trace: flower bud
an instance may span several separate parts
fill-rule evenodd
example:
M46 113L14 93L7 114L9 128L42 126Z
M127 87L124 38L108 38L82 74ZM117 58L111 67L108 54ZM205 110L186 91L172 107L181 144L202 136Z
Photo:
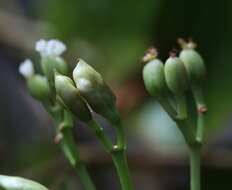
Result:
M67 49L65 44L58 40L54 39L52 39L47 41L42 39L38 41L37 41L35 46L35 50L40 53L42 59L41 61L41 65L43 72L47 77L51 85L54 86L54 69L55 69L62 74L67 75L68 75L68 67L62 57L61 59L61 54Z
M19 73L23 75L26 79L28 79L34 75L34 69L32 61L30 59L26 59L25 61L20 64L19 69Z
M73 72L73 77L76 84L77 89L81 92L80 93L86 100L92 109L97 113L101 115L107 119L112 123L116 123L119 119L115 106L116 98L115 96L109 87L104 81L101 75L96 71L89 65L84 61L81 59L79 59L77 64Z
M165 72L165 76L168 88L175 94L182 94L188 88L188 84L187 73L185 67L183 63L179 58L172 56L169 58L168 58L165 64L164 68Z
M162 62L158 59L155 59L154 57L154 59L150 61L144 66L143 71L143 78L145 86L148 91L152 96L156 97L160 97L165 94L166 94L167 90L167 87L164 74L164 66ZM147 58L147 55L146 56Z
M183 49L180 54L180 58L183 62L185 66L191 83L194 84L199 84L199 86L202 82L202 78L203 80L206 72L206 71L204 63L202 58L200 54L196 51L195 50L196 44L193 43L195 42L190 41L187 43L182 39L177 40Z
M25 178L9 176L4 175L0 175L0 187L6 190L39 190L49 190L46 187L38 183L31 180L25 179Z
M42 57L41 64L43 72L47 77L50 83L51 82L53 85L54 81L54 69L55 69L60 73L66 75L68 75L68 67L66 63L63 58L59 57L53 57L55 58L49 57Z
M58 96L62 102L62 105L65 105L65 108L69 110L72 113L79 119L82 121L87 122L92 119L92 117L89 109L85 101L81 96L79 93L78 89L76 89L73 82L69 77L59 74L56 71L55 76L55 85L56 91Z
M33 75L28 81L27 79L27 85L30 92L32 96L38 100L45 102L49 101L50 99L50 94L51 96L49 85L47 79L47 78L41 75L35 74L37 75Z
M207 111L207 107L205 103L201 85L206 73L206 69L203 60L201 56L195 49L197 45L191 40L187 43L182 39L178 39L178 43L179 43L183 50L181 52L179 58L183 61L186 68L188 74L189 80L191 83L193 95L197 106L198 111L200 114L208 112Z

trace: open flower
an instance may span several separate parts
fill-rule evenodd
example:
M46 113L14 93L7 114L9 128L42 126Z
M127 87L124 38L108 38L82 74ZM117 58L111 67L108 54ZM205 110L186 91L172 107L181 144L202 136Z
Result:
M36 51L39 52L42 57L56 57L61 55L66 49L66 45L60 41L55 39L49 40L50 41L46 41L42 39L38 41L37 40L35 47Z
M19 69L19 73L23 75L25 78L29 78L34 75L34 69L32 61L30 59L26 59L25 61L20 64Z

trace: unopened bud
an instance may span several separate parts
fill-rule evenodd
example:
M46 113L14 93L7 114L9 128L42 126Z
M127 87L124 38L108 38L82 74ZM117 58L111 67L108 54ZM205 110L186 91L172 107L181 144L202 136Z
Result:
M27 85L30 92L32 96L38 100L45 102L49 101L50 99L50 94L51 96L49 85L46 77L45 77L41 75L35 74L37 75L33 75L28 81L27 79Z
M47 77L49 81L53 86L54 82L54 69L56 70L60 73L66 75L68 75L68 67L64 59L60 57L53 57L55 58L49 57L42 57L41 64L43 72Z
M165 69L165 76L168 88L175 94L181 94L186 90L188 89L188 82L187 73L185 67L183 63L179 58L170 56L172 57L168 58L166 62L164 67Z
M143 71L143 78L145 86L148 91L151 95L155 97L159 97L167 93L167 87L165 79L164 70L164 66L162 62L158 59L154 59L152 60L151 60L144 66Z
M60 99L67 109L72 113L79 119L82 121L86 122L92 119L92 117L89 109L85 101L81 96L79 93L78 89L76 89L73 82L69 77L59 74L56 71L55 76L55 86L57 94Z
M206 73L206 71L205 66L202 58L200 54L195 50L196 44L192 41L190 40L187 44L183 39L179 39L178 42L181 46L183 49L180 54L180 58L183 62L185 66L191 83L194 84L199 84L199 86L202 82L202 78L203 80Z
M81 59L79 59L77 65L74 70L73 73L73 77L77 88L93 110L97 113L101 115L113 123L117 122L119 118L118 117L115 106L116 98L115 96L109 87L104 81L101 75L96 71L89 65L84 61Z

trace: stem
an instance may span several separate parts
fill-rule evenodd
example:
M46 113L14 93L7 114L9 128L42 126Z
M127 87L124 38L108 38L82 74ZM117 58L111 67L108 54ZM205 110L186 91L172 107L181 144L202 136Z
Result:
M111 141L105 133L102 127L95 122L94 120L90 120L87 124L93 132L94 132L98 139L109 153L110 152L113 150L113 145Z
M192 90L193 94L197 109L198 114L197 123L196 136L196 140L200 143L204 142L203 141L204 133L205 114L207 111L207 106L205 105L204 98L202 91L202 89L195 85L195 86L192 87Z
M199 184L201 183L200 178L200 156L201 146L199 145L194 145L196 146L191 146L189 147L190 157L190 169L191 183L190 187L191 185L191 190L200 190L201 185Z
M177 95L176 96L177 110L178 116L177 114L177 118L183 120L181 119L186 119L188 116L187 111L186 98L185 94L179 94Z
M197 109L200 109L202 107L206 107L203 94L202 91L202 90L199 86L195 85L193 85L192 88L192 90L195 102L196 102Z
M82 160L81 160L79 151L78 150L76 147L76 145L74 139L72 135L72 132L70 127L65 127L59 132L61 133L63 137L61 141L61 147L65 155L73 167L75 167L80 178L83 183L84 187L88 190L96 190L95 186L92 181L89 175L86 167Z
M132 190L133 188L131 177L129 173L129 169L128 167L126 155L125 150L120 149L116 149L111 153L113 161L116 167L118 175L119 176L121 185L123 190Z
M170 117L175 121L176 119L177 113L176 111L170 103L169 104L168 98L166 95L165 97L161 97L157 98L157 99L163 108L169 116Z
M122 123L121 119L120 119L117 124L116 127L116 132L118 140L117 145L119 149L121 149L125 150L126 148L126 144L125 133L123 125L122 127Z
M194 144L195 140L195 136L193 131L190 127L186 118L179 118L176 111L173 107L168 101L168 97L166 96L161 98L161 97L157 99L166 112L173 121L176 122L177 126L181 132L185 140L188 145L193 144ZM182 105L184 103L186 103L182 101ZM183 105L182 106L183 108ZM186 105L185 106L186 108Z
M177 126L181 132L184 138L187 145L190 146L196 143L194 132L190 125L189 126L188 120L184 119L185 120L175 120L175 121L177 125Z
M198 112L197 126L196 137L197 142L201 143L203 142L204 130L204 122L205 124L204 119L205 117L203 113Z

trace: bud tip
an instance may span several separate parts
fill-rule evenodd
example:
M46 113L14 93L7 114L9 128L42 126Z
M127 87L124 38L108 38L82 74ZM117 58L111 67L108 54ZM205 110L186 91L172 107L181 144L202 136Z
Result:
M144 56L141 58L141 62L143 63L156 59L158 55L158 51L157 48L153 47L151 47L147 49Z

